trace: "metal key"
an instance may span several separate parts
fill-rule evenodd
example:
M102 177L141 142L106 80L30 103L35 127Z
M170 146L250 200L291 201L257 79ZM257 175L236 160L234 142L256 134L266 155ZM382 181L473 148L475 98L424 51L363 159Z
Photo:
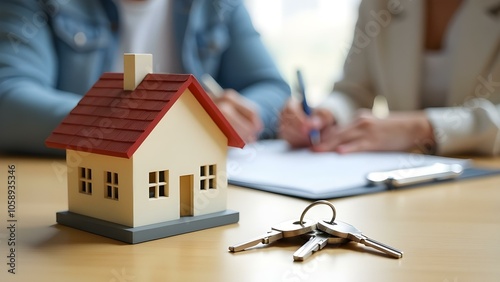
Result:
M293 220L287 221L272 227L272 230L263 235L242 243L232 246L228 247L231 252L235 252L242 251L250 247L255 246L260 243L265 244L269 244L274 242L280 239L285 238L293 237L302 235L316 229L316 221L309 219L305 219L301 221Z
M369 238L361 233L362 232L353 226L344 222L335 220L333 223L322 221L318 222L317 228L331 235L337 236L342 238L346 238L350 240L355 242L364 244L366 246L374 248L396 258L402 258L403 252L394 248Z
M320 250L324 248L328 244L338 245L349 241L350 239L333 236L325 232L319 230L315 230L303 235L309 237L309 240L300 248L293 254L294 261L302 261L304 260L315 252Z

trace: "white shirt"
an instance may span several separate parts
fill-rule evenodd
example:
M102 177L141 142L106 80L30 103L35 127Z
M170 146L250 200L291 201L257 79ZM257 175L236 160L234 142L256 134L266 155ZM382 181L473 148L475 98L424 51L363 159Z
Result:
M145 0L141 1L123 0L115 0L120 16L120 35L119 50L115 62L114 71L119 72L123 72L123 53L148 53L153 55L153 72L158 73L178 73L182 71L181 60L175 47L173 29L171 0Z
M421 108L438 107L442 107L446 105L447 93L448 93L449 79L448 73L449 69L447 65L447 54L446 49L439 51L430 51L424 52L423 57L421 100Z

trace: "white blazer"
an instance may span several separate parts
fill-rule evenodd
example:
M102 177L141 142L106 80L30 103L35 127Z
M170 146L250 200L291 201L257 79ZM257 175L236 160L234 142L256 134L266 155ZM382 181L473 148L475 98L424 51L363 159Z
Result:
M446 104L439 108L429 108L425 110L433 127L437 143L437 154L473 153L495 155L500 153L500 0L465 0L455 16L447 32L447 50L452 62L449 67L449 84ZM423 61L425 26L425 1L403 0L363 0L360 6L353 42L344 66L344 77L335 84L333 92L320 107L330 108L341 125L351 121L356 108L371 108L375 95L386 95L391 110L399 111L420 110L421 75Z

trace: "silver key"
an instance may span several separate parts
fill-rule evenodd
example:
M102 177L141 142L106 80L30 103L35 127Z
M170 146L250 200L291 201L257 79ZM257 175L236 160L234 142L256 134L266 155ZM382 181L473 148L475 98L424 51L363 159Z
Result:
M333 236L325 232L318 230L314 230L304 235L305 237L309 236L309 240L300 248L293 254L294 261L302 261L304 260L315 252L320 250L324 248L328 244L338 245L348 241L350 239Z
M402 258L403 252L394 248L369 238L361 233L362 232L353 226L344 222L337 220L331 223L323 221L318 222L317 228L331 235L339 237L348 239L355 242L364 244L366 246L374 248L396 258Z
M280 239L285 238L293 237L302 235L316 229L316 224L317 222L310 219L305 219L301 221L293 220L287 221L272 227L272 230L263 235L242 243L232 246L228 247L231 252L235 252L242 251L250 247L256 246L260 243L265 244L269 244L274 242Z

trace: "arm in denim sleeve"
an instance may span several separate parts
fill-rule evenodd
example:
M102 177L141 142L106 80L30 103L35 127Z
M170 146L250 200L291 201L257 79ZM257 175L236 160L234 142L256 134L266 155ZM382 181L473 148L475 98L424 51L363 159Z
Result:
M223 55L218 77L222 85L226 88L232 88L236 90L248 99L254 102L258 107L260 116L263 121L265 126L265 130L261 135L262 138L275 137L279 113L287 100L290 96L290 89L287 83L283 79L276 65L268 52L261 39L259 34L253 26L249 15L243 4L239 4L229 15L221 15L230 17L228 21L228 27L231 40L230 45Z
M55 153L44 146L44 140L50 133L77 103L81 97L76 94L59 91L54 88L57 80L57 59L53 45L53 36L48 25L46 14L36 1L3 0L0 6L0 151L13 152L44 153Z

